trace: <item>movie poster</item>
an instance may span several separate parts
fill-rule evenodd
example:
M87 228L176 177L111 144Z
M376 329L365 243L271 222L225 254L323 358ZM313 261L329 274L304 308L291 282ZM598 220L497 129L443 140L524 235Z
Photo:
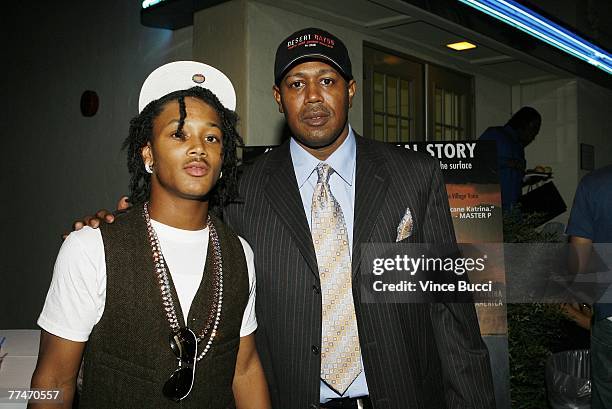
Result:
M439 159L446 187L457 240L462 246L463 251L470 247L482 251L484 245L490 256L485 278L470 274L470 282L493 280L495 290L489 300L481 300L475 304L483 339L488 348L491 361L491 367L495 381L495 395L498 408L510 408L510 374L508 350L507 320L505 300L505 273L503 251L503 219L495 143L491 141L462 141L460 142L425 142L398 145L406 148L427 153Z
M507 335L506 309L501 294L505 284L504 265L498 261L503 260L501 245L503 241L503 220L495 144L489 141L462 141L460 142L423 142L397 145L405 148L426 153L439 159L445 183L456 235L458 243L477 245L483 243L499 243L501 246L487 246L488 253L495 250L496 254L489 254L490 263L484 277L470 275L470 280L475 281L486 278L493 281L496 295L489 300L475 303L482 335Z

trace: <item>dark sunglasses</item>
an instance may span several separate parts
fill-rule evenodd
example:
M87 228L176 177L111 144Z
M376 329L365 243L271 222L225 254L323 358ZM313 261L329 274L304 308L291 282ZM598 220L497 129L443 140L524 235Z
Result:
M178 402L188 396L193 386L194 382L197 357L197 338L194 332L186 327L182 327L177 333L171 333L169 337L170 345L178 361L178 367L166 382L163 387L163 393L165 397L174 401Z

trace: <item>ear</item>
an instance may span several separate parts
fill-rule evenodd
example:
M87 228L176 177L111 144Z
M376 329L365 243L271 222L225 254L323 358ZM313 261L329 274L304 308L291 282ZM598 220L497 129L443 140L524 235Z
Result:
M350 80L348 84L348 90L349 104L349 108L352 108L352 100L356 92L357 88L356 81L354 80Z
M147 145L142 148L141 151L141 156L145 164L154 165L154 160L152 148L150 142L147 142Z
M284 113L283 107L282 104L282 99L280 90L278 86L274 84L273 89L273 95L278 107L280 113Z

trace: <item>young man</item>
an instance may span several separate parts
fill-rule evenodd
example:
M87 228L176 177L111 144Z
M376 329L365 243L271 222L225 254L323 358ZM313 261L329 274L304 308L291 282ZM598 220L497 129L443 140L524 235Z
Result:
M284 114L292 134L290 140L264 155L245 171L240 181L240 202L232 204L223 213L229 224L253 245L258 278L258 344L269 383L274 408L285 409L324 408L427 409L450 408L494 409L495 405L488 353L480 335L473 304L362 304L358 280L362 244L374 242L452 243L455 239L446 193L438 162L429 156L397 148L358 136L348 123L348 112L357 87L352 75L350 58L342 40L319 28L308 28L292 34L279 45L276 55L273 93L280 112ZM398 236L398 226L408 220L411 227ZM103 211L97 216L108 221L112 218Z
M124 144L128 154L132 210L100 230L85 229L72 233L63 244L56 262L53 279L39 323L43 329L38 363L32 379L32 388L59 389L63 392L63 407L72 407L78 370L83 357L84 371L80 408L165 408L180 407L207 408L269 408L269 400L266 382L255 346L254 333L257 326L254 309L255 287L252 252L248 244L209 212L212 203L222 204L235 194L236 172L236 146L242 142L236 131L235 96L231 83L223 73L205 64L183 61L161 66L146 79L141 92L139 115L132 120L129 135Z

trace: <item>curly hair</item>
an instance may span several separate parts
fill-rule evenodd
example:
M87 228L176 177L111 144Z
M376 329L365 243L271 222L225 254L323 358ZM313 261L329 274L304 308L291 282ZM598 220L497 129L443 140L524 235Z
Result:
M236 129L238 118L235 112L224 107L216 96L208 89L196 86L185 90L175 91L149 103L140 113L130 121L129 133L121 148L127 150L127 164L130 175L129 192L129 201L133 204L138 204L149 200L151 187L151 175L145 171L141 151L153 138L153 123L156 117L160 114L167 103L173 101L178 101L180 115L177 133L182 133L186 116L185 97L191 97L198 98L216 111L220 119L223 136L223 160L222 167L223 177L218 180L209 197L209 203L212 211L219 213L220 209L237 196L237 147L243 146L243 141Z

